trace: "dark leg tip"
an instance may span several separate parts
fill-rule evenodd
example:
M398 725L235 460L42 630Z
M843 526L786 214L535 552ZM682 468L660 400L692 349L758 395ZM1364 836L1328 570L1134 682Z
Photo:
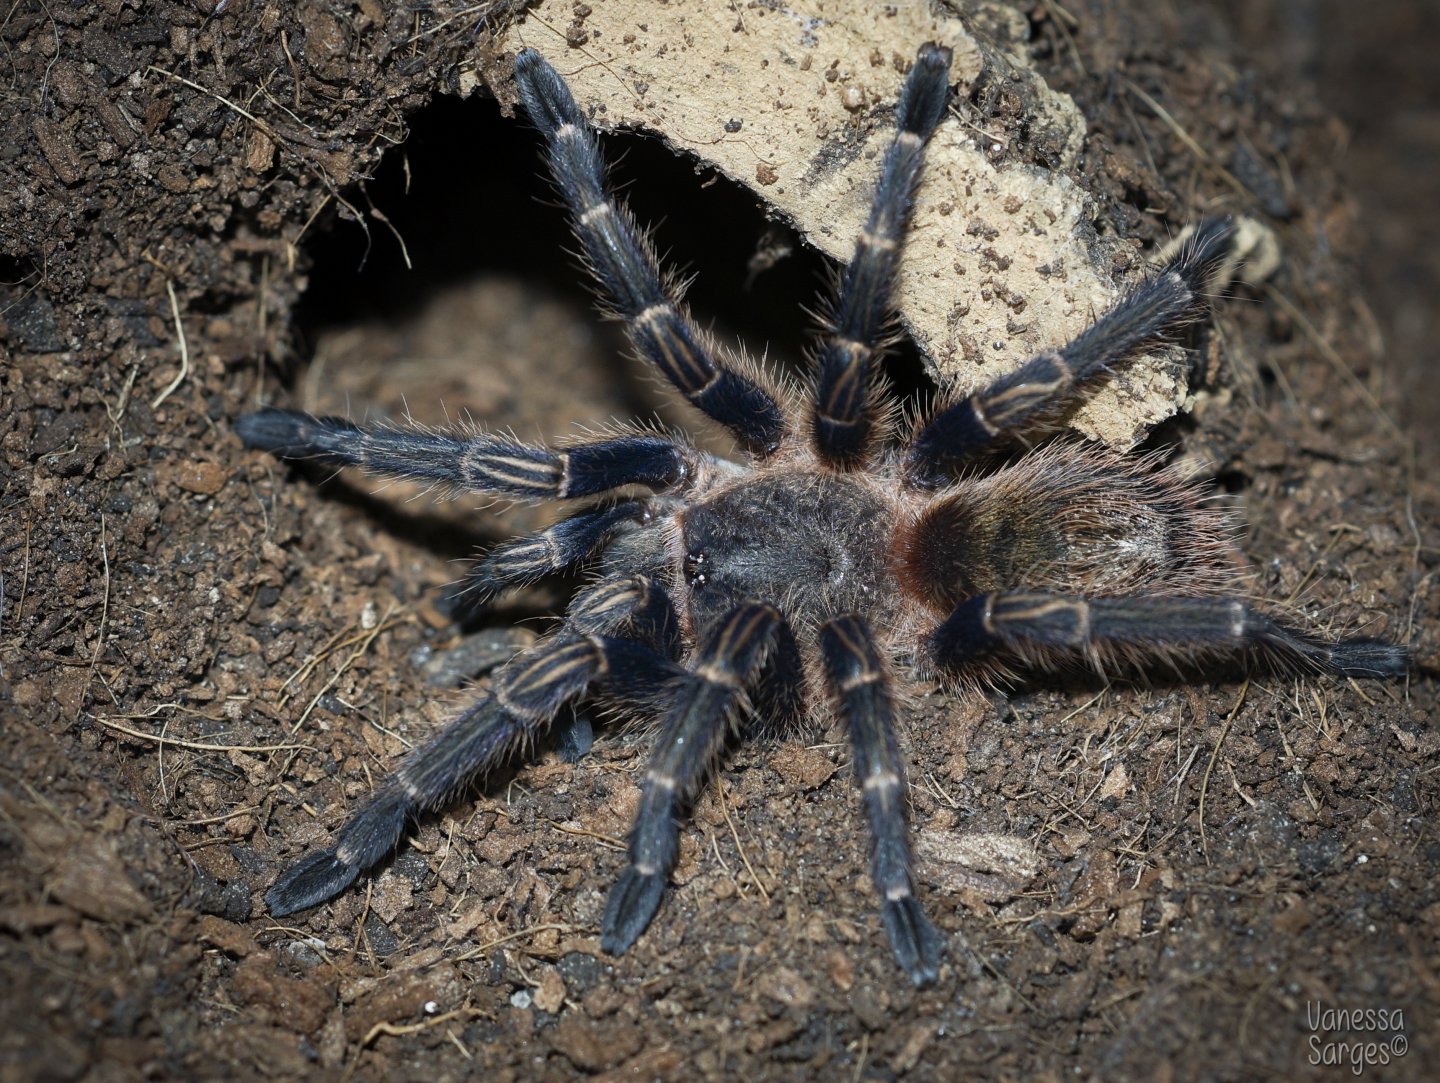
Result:
M1197 223L1192 234L1171 264L1193 290L1202 291L1212 275L1231 249L1234 237L1234 222L1229 216L1205 219Z
M552 67L537 50L527 47L520 50L515 56L514 69L517 81L523 94L543 93L549 91L550 86L557 78Z
M281 917L312 907L331 898L352 884L357 878L361 870L358 865L348 864L340 860L333 849L315 852L287 870L266 893L265 902L272 916Z
M1353 640L1336 643L1329 651L1328 668L1339 675L1364 678L1389 678L1405 676L1410 670L1411 654L1405 647L1374 640Z
M901 128L927 138L943 117L948 97L948 74L953 54L949 48L933 43L926 43L918 50L914 67L909 75L897 107L897 115Z
M573 707L562 713L552 725L552 732L557 736L556 749L563 762L571 764L578 763L591 752L594 741L593 723L588 712Z
M435 597L435 606L438 611L455 623L463 625L471 624L489 613L496 591L477 564L463 579L444 585Z
M609 954L620 955L629 949L649 925L659 907L667 885L667 876L659 873L644 874L632 866L626 870L609 895L601 927L601 948Z
M897 961L916 987L923 987L933 983L937 978L940 959L944 944L943 938L925 915L918 901L912 895L886 901L882 909L882 920Z
M932 74L947 74L953 58L953 54L950 48L934 42L928 42L921 45L917 52L916 63Z
M247 448L267 451L283 456L290 450L307 446L306 431L313 419L301 412L274 408L266 408L254 413L243 415L235 421L235 431Z
M551 65L533 48L524 48L516 55L514 68L518 90L526 111L532 123L548 136L552 136L565 124L581 122L581 118L569 89Z

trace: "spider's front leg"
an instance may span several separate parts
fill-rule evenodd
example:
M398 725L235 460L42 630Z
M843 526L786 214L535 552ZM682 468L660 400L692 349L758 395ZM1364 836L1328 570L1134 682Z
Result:
M317 417L300 411L268 408L238 418L235 429L247 447L267 451L287 461L310 462L337 468L356 466L373 476L427 482L459 492L526 500L584 498L634 484L661 491L685 484L694 474L697 452L681 441L667 436L639 432L557 448L534 445L493 434L456 435L446 432L378 425L363 426L336 416Z
M542 530L498 545L472 566L460 581L449 585L442 600L442 607L451 618L461 622L483 612L486 604L501 591L531 584L546 576L573 569L598 553L621 532L647 522L653 513L649 503L643 500L630 500L585 509Z
M673 608L660 585L639 576L604 581L577 597L561 630L501 667L490 690L428 742L409 753L365 805L342 826L332 846L313 853L283 873L266 894L267 907L275 917L312 907L336 895L394 849L412 818L443 803L468 780L495 767L527 739L532 738L564 706L597 682L634 693L665 683L675 666L650 644L609 634L639 620L647 639L659 625L673 626ZM656 615L670 610L671 620Z
M609 191L604 163L595 137L563 79L537 51L527 48L518 53L514 64L517 86L528 117L546 138L549 166L569 211L588 266L638 349L693 405L728 429L746 450L763 459L777 449L787 431L787 421L774 393L740 371L714 348L690 320L675 284L662 275L652 248L624 206Z
M1403 676L1409 670L1410 654L1405 647L1363 638L1328 643L1286 626L1239 599L1160 596L1082 597L1023 591L1007 591L976 596L964 602L930 635L930 653L941 668L957 672L998 652L1041 664L1058 658L1089 659L1099 662L1160 660L1174 662L1217 656L1248 658L1282 669L1376 678Z
M827 689L838 716L848 727L854 752L854 773L863 793L872 839L871 874L882 901L882 920L897 961L918 987L936 980L943 941L915 897L911 852L904 812L904 770L895 735L895 714L889 669L865 621L855 614L833 619L821 628L819 640Z
M1206 283L1228 248L1232 230L1229 219L1202 221L1171 261L1124 293L1116 304L1067 345L1032 357L1017 370L932 415L914 434L906 455L906 475L911 484L928 488L943 484L967 463L988 453L1014 435L1046 419L1073 400L1114 365L1147 344L1163 339L1204 312Z

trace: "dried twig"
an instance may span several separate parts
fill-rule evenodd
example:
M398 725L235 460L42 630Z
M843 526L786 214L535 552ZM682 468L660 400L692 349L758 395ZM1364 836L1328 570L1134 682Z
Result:
M152 409L158 408L187 378L191 370L188 346L179 310L178 303L172 280L167 277L166 288L170 303L180 352L181 366L179 373L150 403Z

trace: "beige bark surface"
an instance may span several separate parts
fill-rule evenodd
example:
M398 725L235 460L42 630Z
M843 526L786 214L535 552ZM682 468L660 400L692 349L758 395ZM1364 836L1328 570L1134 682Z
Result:
M504 40L503 48L535 47L558 68L598 127L644 130L753 189L811 243L839 261L847 260L867 212L880 157L891 135L893 104L918 45L934 39L955 50L952 78L962 90L932 141L900 283L900 315L943 383L969 391L1078 332L1113 300L1112 256L1121 242L1096 242L1095 208L1066 171L1080 150L1084 122L1069 97L1049 90L1013 42L1023 42L1024 22L1013 10L984 8L971 19L933 14L928 5L873 6L813 3L776 8L663 4L648 0L620 0L596 5L580 19L569 2L541 2ZM1132 364L1079 411L1073 422L1080 431L1123 447L1175 410L1186 394L1177 365ZM1059 171L1043 169L1015 155L1017 132L978 125L964 95L986 63L1003 65L1026 107L1025 130L1044 130L1058 151Z

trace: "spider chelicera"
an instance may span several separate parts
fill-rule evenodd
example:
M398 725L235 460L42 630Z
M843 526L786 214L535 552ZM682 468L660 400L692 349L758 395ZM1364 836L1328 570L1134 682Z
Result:
M289 868L265 895L271 914L284 915L330 899L393 850L413 817L438 806L528 743L571 702L594 696L659 724L623 869L599 922L604 951L624 953L659 909L676 857L681 814L730 738L838 720L848 732L872 837L871 872L894 957L917 986L937 978L943 942L918 901L905 815L904 769L896 738L895 667L959 688L994 684L1029 670L1084 664L1103 671L1227 661L1346 675L1395 676L1409 667L1406 649L1372 640L1324 641L1270 617L1234 593L1233 550L1224 521L1151 457L1129 456L1067 438L1021 446L1123 360L1202 315L1207 278L1228 247L1229 223L1212 220L1075 339L970 394L944 398L903 431L884 402L877 365L891 332L891 295L928 137L946 114L950 50L924 44L904 84L870 213L820 336L807 394L797 402L754 361L729 352L696 328L643 233L609 190L597 140L561 76L533 49L514 61L520 102L546 141L548 161L592 275L638 351L691 404L730 432L744 459L734 462L702 452L680 436L639 429L547 448L488 433L357 425L343 419L268 408L237 421L243 442L287 459L317 461L499 498L589 500L553 527L494 548L466 577L472 600L582 566L591 574L556 630L503 666L469 707L403 761L326 847Z

